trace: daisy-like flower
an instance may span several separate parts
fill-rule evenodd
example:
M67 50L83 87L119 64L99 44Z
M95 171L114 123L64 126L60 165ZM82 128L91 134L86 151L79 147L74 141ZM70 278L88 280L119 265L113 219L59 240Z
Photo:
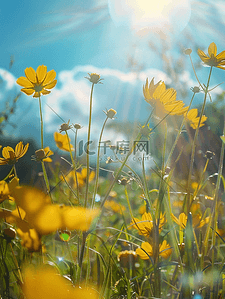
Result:
M55 80L56 74L57 73L53 70L47 72L47 66L42 65L37 68L36 73L35 71L32 67L26 68L24 72L25 72L26 77L22 77L18 78L16 82L21 86L24 87L20 90L28 95L30 95L34 94L33 97L39 98L41 94L45 95L50 93L49 89L50 89L54 88L57 82L57 80Z
M29 145L29 143L28 143L24 146L22 141L21 141L16 145L15 150L11 147L9 146L3 148L2 150L2 154L3 158L0 158L0 165L4 165L8 164L11 165L15 164L18 160L19 159L25 155L28 149Z
M197 117L198 113L198 110L196 109L191 109L187 114L186 112L184 116L185 118L190 124L190 125L193 129L197 129L200 117ZM204 114L201 119L201 123L200 123L199 127L201 127L205 125L204 123L207 119L207 118Z
M137 218L133 218L129 228L133 227L138 230L139 234L142 235L149 237L150 234L153 228L153 222L151 214L146 212L142 215L142 219L140 220ZM161 214L160 216L159 231L160 233L162 229L162 228L166 221L164 215Z
M54 135L54 139L56 143L56 145L59 149L69 152L71 147L71 150L73 150L73 147L71 143L69 147L69 145L68 141L67 136L57 132L55 132ZM70 142L70 139L69 140Z
M220 52L222 53L217 54L217 47L215 43L213 42L209 45L208 50L208 55L207 55L201 50L199 48L197 52L201 60L207 65L214 67L220 68L225 70L225 66L224 68L225 62L225 51Z
M155 110L155 114L162 118L163 117L168 114L173 115L182 115L187 112L188 108L189 107L184 107L184 103L180 100L176 100L176 90L172 88L166 89L165 83L161 81L160 81L156 84L154 84L153 78L149 85L148 84L148 80L147 78L146 83L143 87L143 92L145 99L148 103L152 105Z
M150 257L153 256L153 248L151 244L147 242L143 242L141 245L141 247L136 249L137 256L138 254L142 260L148 260L150 255ZM170 256L172 252L172 248L171 247L167 242L165 239L159 246L159 255L166 259Z
M200 214L198 213L194 215L193 215L192 219L192 223L193 227L201 228L202 227L209 222L209 217L204 217L206 218L202 219ZM179 216L179 218L178 218L172 214L171 215L172 218L174 222L178 224L181 228L185 229L187 223L188 217L185 213L182 212Z

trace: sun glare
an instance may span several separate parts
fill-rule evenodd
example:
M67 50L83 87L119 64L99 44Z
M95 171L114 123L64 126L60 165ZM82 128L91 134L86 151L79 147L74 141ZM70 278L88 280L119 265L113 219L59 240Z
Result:
M119 26L125 26L134 31L138 33L143 32L147 32L151 31L156 32L160 31L166 33L178 33L183 30L188 23L190 18L191 13L190 2L189 0L157 0L159 1L151 0L108 0L108 4L109 10L110 15L115 24Z

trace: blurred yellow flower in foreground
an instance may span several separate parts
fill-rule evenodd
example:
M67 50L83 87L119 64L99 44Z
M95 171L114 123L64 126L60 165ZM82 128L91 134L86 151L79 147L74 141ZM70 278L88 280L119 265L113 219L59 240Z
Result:
M71 147L71 150L73 150L73 148L72 144L69 145L68 141L67 136L57 132L55 132L54 135L54 139L56 143L56 145L59 149L69 152ZM69 137L69 142L71 141Z
M149 84L147 78L146 83L143 87L143 92L145 99L148 103L152 105L155 110L155 114L160 117L163 117L168 114L173 115L181 115L187 112L188 108L189 107L183 107L184 105L183 101L179 100L180 101L176 100L176 90L172 88L166 89L166 86L164 82L160 81L156 84L154 84L154 77Z
M24 278L23 291L25 295L26 299L70 299L74 298L79 299L97 299L98 297L96 291L90 288L74 287L72 283L68 280L63 277L53 268L49 266L43 266L36 269L32 267L25 268L24 274Z
M142 219L140 220L137 218L133 218L129 227L129 228L133 227L133 228L137 229L140 235L149 236L153 228L153 222L152 217L150 213L145 212L142 216ZM162 229L162 228L166 221L165 217L161 213L160 217L159 230L160 233Z
M201 50L199 48L197 52L201 60L206 64L210 66L219 68L224 69L225 69L224 64L225 66L225 51L220 52L222 53L217 54L217 47L215 43L213 42L209 45L208 50L208 55L207 55Z
M28 143L24 146L22 141L20 141L16 146L14 151L13 148L9 146L3 148L2 150L2 154L3 158L0 158L0 165L4 165L7 164L11 165L15 164L18 160L19 159L25 155L28 149L29 143Z
M34 94L33 97L40 97L41 94L45 95L50 93L51 91L47 90L54 88L57 82L57 80L55 80L56 74L57 73L53 70L47 72L47 67L43 65L39 66L38 67L36 73L35 71L32 67L26 68L24 72L25 72L26 77L22 77L18 78L16 82L17 82L20 86L25 87L21 89L21 91L28 95L30 95Z
M197 129L200 117L197 117L198 113L198 110L196 109L191 109L189 112L184 115L186 120L190 123L190 125L193 129ZM201 127L205 125L204 123L207 119L207 118L204 114L201 119L201 123L200 123L199 127Z
M7 222L16 224L18 228L20 228L23 233L28 232L28 229L34 228L38 234L42 235L46 235L54 232L59 229L63 230L67 229L72 231L73 230L77 230L86 231L89 229L94 218L96 218L99 213L99 209L88 209L81 207L62 206L51 203L51 199L48 195L41 191L35 188L26 186L16 187L12 194L18 207L19 207L23 216L21 220L17 210L10 212L3 211L0 213L0 217L5 218Z
M149 260L149 256L153 256L153 248L151 244L147 242L143 242L141 245L141 248L137 248L136 251L137 255L139 255L141 259L147 260L148 258ZM172 248L171 247L167 242L165 239L159 246L159 255L166 259L170 256L172 252Z

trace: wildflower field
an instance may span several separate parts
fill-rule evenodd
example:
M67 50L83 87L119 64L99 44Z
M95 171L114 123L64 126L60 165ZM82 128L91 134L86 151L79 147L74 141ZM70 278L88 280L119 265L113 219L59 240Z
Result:
M147 78L143 85L143 100L149 110L149 117L135 129L130 139L129 149L123 145L107 144L107 150L110 154L106 161L102 161L102 151L103 133L109 123L112 128L117 113L113 107L102 112L102 126L98 140L96 161L90 158L91 144L93 97L96 88L101 88L101 84L107 84L100 74L90 73L82 80L88 80L90 85L89 117L83 120L83 124L76 123L76 118L64 121L54 132L55 148L50 148L45 136L45 126L42 114L42 105L49 93L53 92L57 82L57 73L53 70L47 70L47 66L41 65L35 70L28 66L16 82L31 101L39 101L40 126L41 130L40 143L42 148L36 148L31 158L34 166L37 162L42 169L39 179L41 185L33 182L28 185L19 183L24 179L17 174L17 168L22 165L30 145L26 141L26 135L14 148L6 144L1 144L0 168L4 169L0 174L0 217L1 221L0 238L0 298L53 299L153 298L196 299L206 298L213 299L225 298L225 237L225 207L223 167L225 138L224 127L219 128L223 133L219 138L217 152L210 151L210 145L205 152L201 152L201 164L199 157L199 152L207 138L206 124L208 119L206 106L214 99L210 92L218 86L211 86L210 82L215 68L225 69L225 51L217 53L217 45L213 41L208 47L208 54L198 49L199 60L208 67L208 77L205 83L199 78L191 57L192 49L186 49L182 55L190 61L199 86L190 86L192 95L187 106L177 95L177 91L172 86L168 87L163 81L155 82L154 78ZM85 151L85 158L81 159L78 153L78 137L84 123L88 124L87 141ZM199 94L203 97L199 108L192 108L195 94ZM155 163L149 171L146 166L146 158L150 154ZM131 160L139 151L139 167L137 170ZM56 149L60 154L60 159L54 159ZM158 143L156 156L154 150ZM1 118L1 124L6 119Z

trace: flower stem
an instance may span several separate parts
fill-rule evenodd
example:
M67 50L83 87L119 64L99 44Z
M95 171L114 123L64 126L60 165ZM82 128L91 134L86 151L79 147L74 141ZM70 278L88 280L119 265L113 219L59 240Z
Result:
M41 98L39 94L39 101L40 115L41 130L41 148L43 149L44 148L43 141L43 120L42 113Z
M165 169L166 169L170 161L172 155L176 146L181 133L183 127L185 122L185 118L184 117L181 125L177 134L176 139L174 143L167 159L166 166L165 164ZM192 104L195 94L196 93L194 93L191 99L187 113L188 113Z
M88 196L89 184L89 147L90 139L91 127L92 113L92 109L93 95L94 83L92 83L90 98L90 102L89 119L88 132L87 149L87 155L86 153L87 159L87 171L86 184L86 188L85 199L84 206L87 207Z
M108 119L108 118L107 116L103 124L100 134L98 146L97 158L96 173L96 177L94 189L92 203L92 208L94 207L95 199L97 192L98 187L99 173L99 166L100 162L99 164L100 156L100 146L102 138L103 133L106 123Z
M198 134L201 121L204 111L206 103L209 86L211 76L212 72L212 66L210 69L207 85L205 89L204 90L205 94L204 96L204 100L202 108L200 115L198 124L195 134L192 146L192 151L191 156L189 173L188 178L187 195L187 201L188 199L187 206L187 213L189 212L190 206L190 194L191 182L191 178L193 170L194 162L195 150Z
M74 169L75 173L75 177L76 185L77 193L78 205L80 201L79 198L79 188L77 174L77 160L76 162L77 156L76 158L77 154L77 141L78 129L76 129L75 136L75 142L74 147L75 145L74 152L74 160L75 167Z
M50 195L50 187L48 178L46 170L44 163L44 161L41 161L42 167L44 178L44 179L46 186L48 194Z

